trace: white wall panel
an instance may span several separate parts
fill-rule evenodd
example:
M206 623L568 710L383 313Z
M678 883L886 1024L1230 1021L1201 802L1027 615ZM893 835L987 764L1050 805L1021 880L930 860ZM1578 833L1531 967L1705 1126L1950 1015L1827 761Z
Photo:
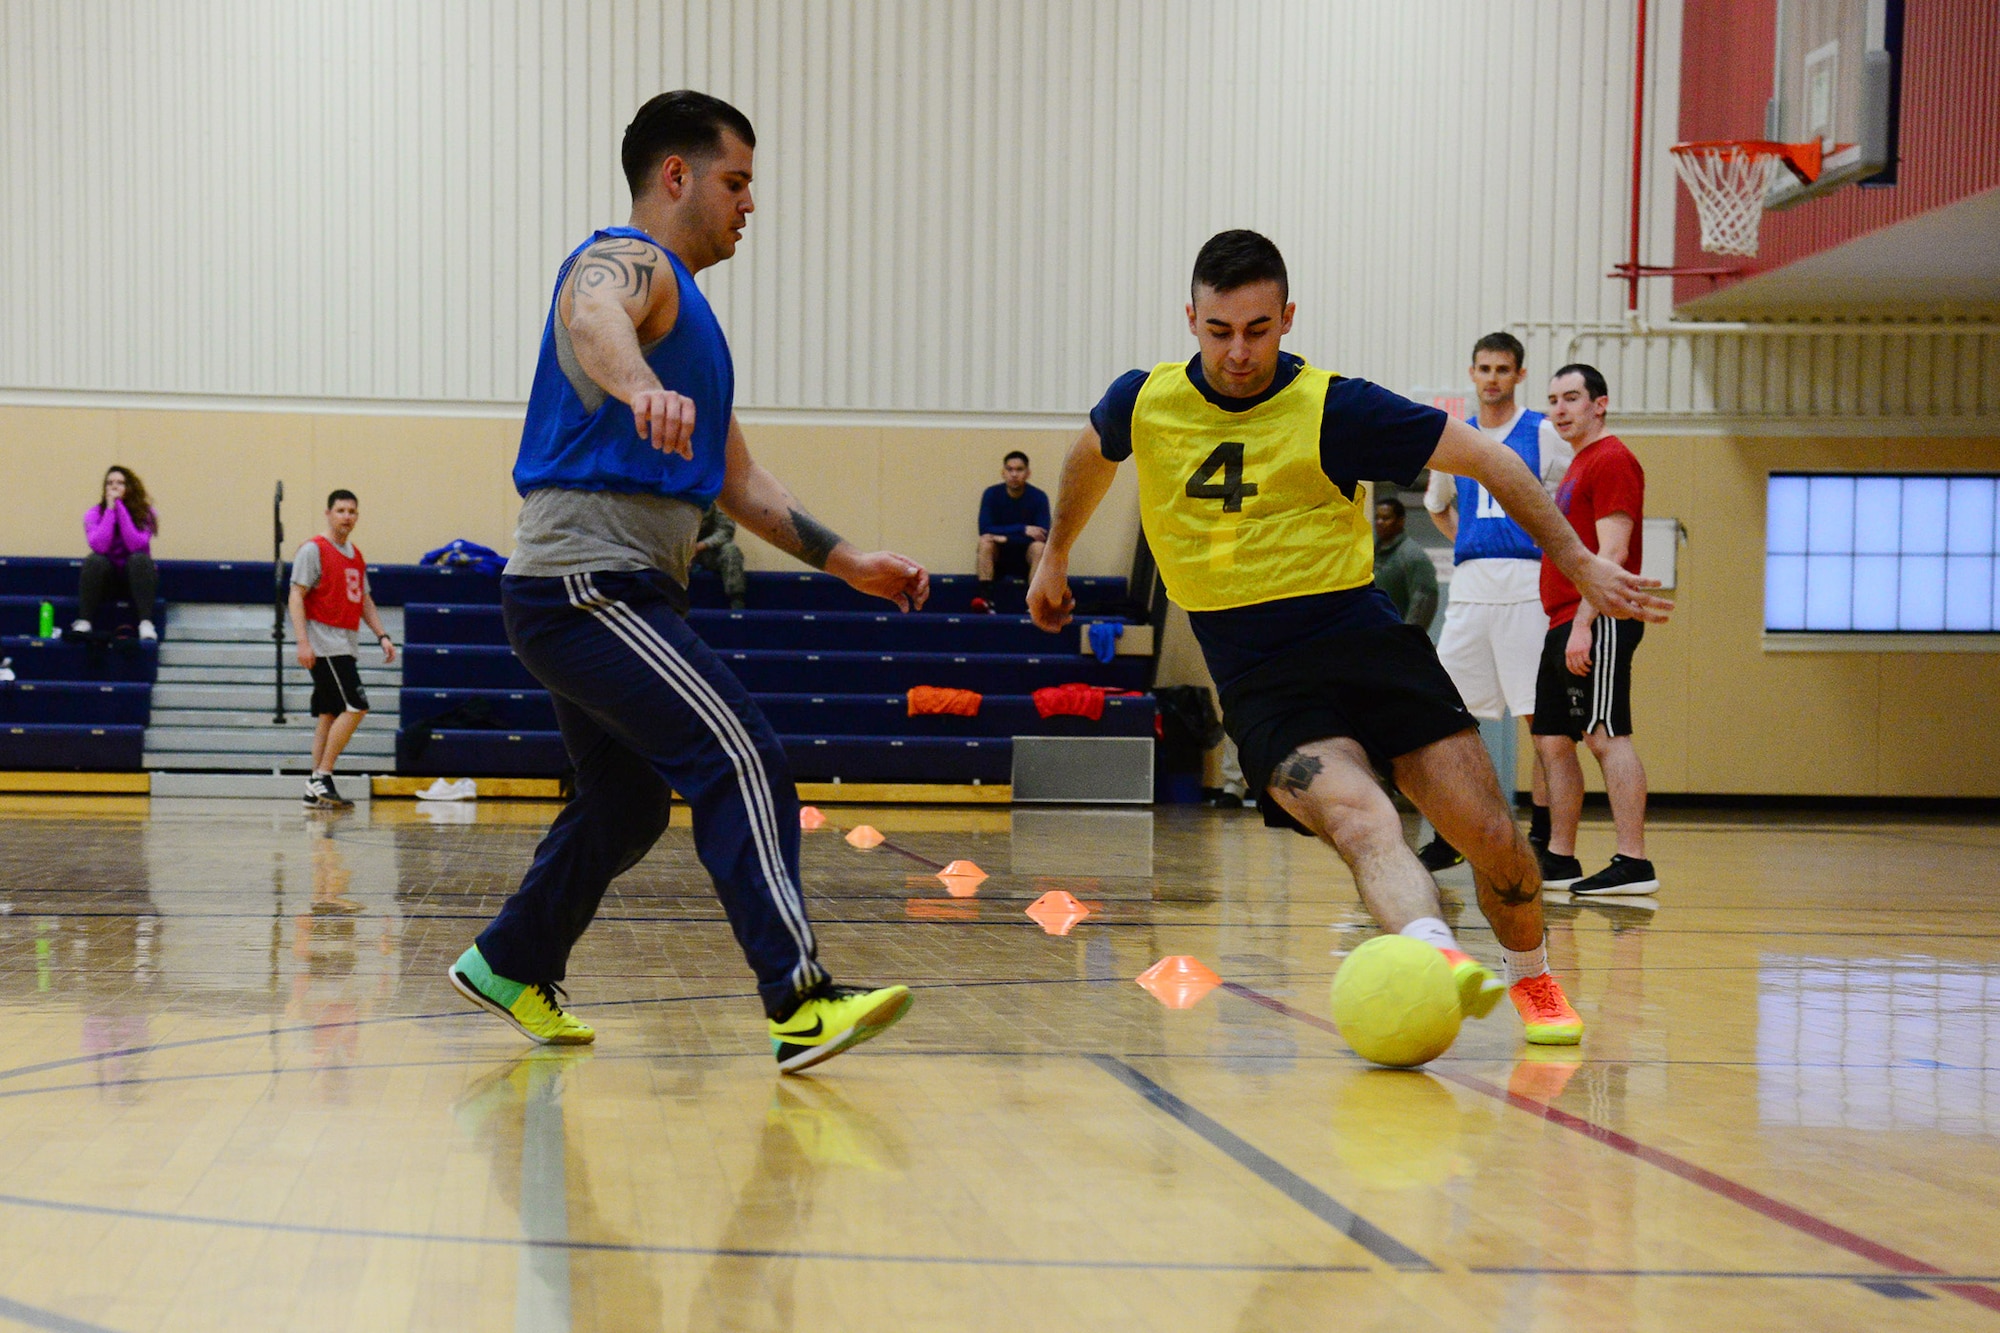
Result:
M1292 345L1315 361L1403 388L1457 386L1472 337L1515 320L1540 324L1533 358L1547 367L1572 330L1618 319L1624 291L1603 275L1625 248L1632 5L1595 0L1207 0L173 0L0 0L0 272L9 319L0 322L0 385L6 389L499 404L524 398L556 263L593 226L625 217L618 137L638 102L665 87L699 86L737 102L759 126L758 209L738 258L703 277L733 339L745 407L869 412L1078 413L1119 370L1188 351L1180 309L1193 252L1217 228L1256 226L1287 250L1301 312ZM1932 412L1992 411L1992 346L1892 339L1842 352L1766 339L1738 348L1619 347L1617 373L1657 410ZM1678 11L1658 3L1648 116L1661 149L1674 124ZM1646 224L1652 256L1669 250L1673 182L1663 167L1649 181Z

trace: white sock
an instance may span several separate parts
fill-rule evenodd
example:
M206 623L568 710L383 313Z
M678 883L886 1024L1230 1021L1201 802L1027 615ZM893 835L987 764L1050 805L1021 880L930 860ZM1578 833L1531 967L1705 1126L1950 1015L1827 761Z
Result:
M1411 921L1397 933L1401 935L1425 941L1441 949L1458 949L1459 946L1451 929L1441 918L1428 917Z
M316 779L324 777L330 777L333 771L329 769L314 769L311 777Z
M1505 981L1510 986L1523 979L1548 973L1545 942L1528 951L1518 951L1502 947Z

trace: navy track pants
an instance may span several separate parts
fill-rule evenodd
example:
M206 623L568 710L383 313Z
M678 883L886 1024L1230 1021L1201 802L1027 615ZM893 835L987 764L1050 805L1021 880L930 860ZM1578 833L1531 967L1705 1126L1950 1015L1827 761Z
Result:
M489 966L500 976L527 983L562 981L570 951L589 925L611 880L640 862L668 826L670 787L690 805L696 849L754 974L768 1015L778 1016L827 978L817 958L800 886L797 792L778 738L743 686L678 614L686 594L663 573L593 572L556 578L505 577L502 614L515 655L550 692L576 779L575 796L549 828L521 885L476 941Z

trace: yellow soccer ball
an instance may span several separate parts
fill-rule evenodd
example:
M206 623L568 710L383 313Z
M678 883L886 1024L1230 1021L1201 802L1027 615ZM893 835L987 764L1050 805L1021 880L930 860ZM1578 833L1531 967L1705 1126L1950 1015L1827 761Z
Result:
M1425 941L1398 935L1382 935L1364 942L1343 961L1332 983L1332 1016L1341 1035L1361 1057L1384 1066L1406 1068L1422 1065L1447 1051L1457 1036L1462 1017L1457 990L1449 964L1440 950Z

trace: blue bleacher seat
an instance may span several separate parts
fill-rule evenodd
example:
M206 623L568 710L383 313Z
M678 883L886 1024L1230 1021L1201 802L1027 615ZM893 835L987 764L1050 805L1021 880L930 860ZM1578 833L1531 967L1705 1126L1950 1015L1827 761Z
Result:
M22 636L0 637L0 658L9 658L19 679L43 681L114 681L151 682L157 675L158 645L131 640L109 643L74 640L45 640Z
M1053 635L1038 630L1024 615L947 614L928 611L906 614L887 609L874 611L816 611L695 609L687 622L711 647L733 649L813 649L907 651L998 652L1029 654L1078 653L1082 628L1076 623ZM405 638L412 644L449 646L502 645L507 641L499 606L412 604L405 609Z
M1006 783L1011 773L1011 740L1003 737L959 738L888 735L801 736L780 734L795 780L906 783ZM568 766L559 732L439 729L420 757L400 770L418 775L557 776Z
M0 595L30 597L35 598L76 597L80 582L81 558L51 557L10 557L0 557Z
M151 687L144 683L118 683L18 680L10 682L0 680L0 722L9 723L145 726L149 717Z
M905 695L897 694L779 694L756 695L756 702L777 732L796 735L903 734L924 736L1003 737L1022 734L1152 736L1155 701L1149 696L1107 698L1104 717L1096 721L1074 716L1040 717L1029 695L986 695L977 716L935 715L908 717ZM491 719L495 729L553 731L556 725L553 708L546 692L463 689L404 689L399 696L400 722L405 731L475 706Z
M900 653L744 650L719 652L719 656L752 693L874 693L927 685L972 689L985 693L1026 693L1044 687L1077 681L1129 689L1145 689L1151 661L1129 656L1106 664L1078 653L1054 653L1035 657L990 653ZM431 646L411 643L406 651L403 681L407 688L537 689L536 680L507 648L486 646Z
M0 722L0 769L89 771L136 770L142 767L145 729L143 725L92 726L88 725Z
M63 631L78 617L79 603L73 588L69 596L34 596L0 595L0 636L35 636L39 630L40 608L44 602L51 603L55 627ZM100 610L95 630L111 631L120 625L136 629L138 618L131 602L117 601ZM166 605L163 601L154 608L155 628L165 635Z

